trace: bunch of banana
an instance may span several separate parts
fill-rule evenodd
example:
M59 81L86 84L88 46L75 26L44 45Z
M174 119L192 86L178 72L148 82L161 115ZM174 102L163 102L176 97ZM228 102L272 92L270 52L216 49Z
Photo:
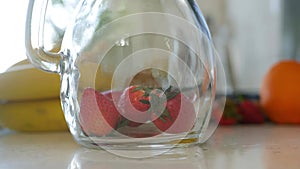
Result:
M19 131L26 131L30 132L35 131L62 131L68 129L65 121L63 112L61 107L59 95L60 95L60 78L58 74L44 72L36 68L26 60L19 62L12 66L3 73L0 73L0 126ZM110 89L112 75L102 71L101 66L92 62L83 62L77 67L79 67L83 76L81 76L79 80L80 86L93 86L100 91L105 91ZM92 75L96 72L96 76L92 76Z
M0 126L19 131L26 131L30 132L35 131L60 131L67 130L67 126L64 117L61 107L59 97L60 83L60 79L58 74L47 73L35 68L26 59L12 66L5 72L0 74Z

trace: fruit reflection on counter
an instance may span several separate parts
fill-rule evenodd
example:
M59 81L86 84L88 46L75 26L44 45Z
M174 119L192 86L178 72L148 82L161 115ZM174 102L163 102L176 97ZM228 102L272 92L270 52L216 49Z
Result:
M59 98L60 90L60 80L59 75L44 72L33 67L28 60L24 60L12 66L5 72L0 74L0 126L14 130L19 131L33 132L34 131L63 131L67 130L67 126L64 117L61 107Z

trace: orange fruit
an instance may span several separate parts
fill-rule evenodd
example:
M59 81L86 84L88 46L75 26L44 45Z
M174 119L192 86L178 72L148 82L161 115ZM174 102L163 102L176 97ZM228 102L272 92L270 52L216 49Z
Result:
M272 121L276 123L295 124L300 124L300 63L294 60L283 60L273 65L263 78L260 90L260 103L267 117Z

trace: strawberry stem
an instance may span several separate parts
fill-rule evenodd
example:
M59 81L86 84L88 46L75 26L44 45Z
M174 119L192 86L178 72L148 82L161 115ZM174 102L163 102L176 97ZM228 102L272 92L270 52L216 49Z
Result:
M165 96L167 96L167 100L170 100L177 96L179 93L179 91L174 91L169 93Z
M139 86L135 87L132 91L132 93L143 89L143 87L142 86Z
M166 121L165 117L161 115L160 117L159 115L159 119L163 121L163 122L167 122Z
M120 118L115 129L117 129L127 126L129 122L128 120L124 118Z
M147 100L139 100L141 103L145 104L150 105L150 102Z

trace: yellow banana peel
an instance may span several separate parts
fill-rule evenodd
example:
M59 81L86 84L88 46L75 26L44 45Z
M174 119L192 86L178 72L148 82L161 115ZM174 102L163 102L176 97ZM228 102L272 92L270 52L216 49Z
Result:
M52 131L67 131L68 129L64 116L59 99L44 99L46 100L27 101L17 102L13 102L4 104L0 104L0 125L9 129L19 131L33 132Z
M9 68L6 72L0 74L0 101L24 101L41 99L50 98L59 98L60 90L60 78L58 74L44 72L34 67L26 60L18 63Z
M67 130L67 127L62 110L59 97L60 91L60 79L58 74L55 74L44 72L34 67L30 64L28 60L24 60L10 67L6 72L0 74L0 126L18 131L25 131L29 132L36 131L60 131Z

